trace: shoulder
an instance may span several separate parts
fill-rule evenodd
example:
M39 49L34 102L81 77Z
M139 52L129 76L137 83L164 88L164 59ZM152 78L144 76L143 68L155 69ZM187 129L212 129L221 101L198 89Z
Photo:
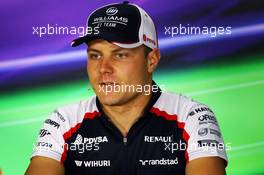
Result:
M187 160L190 161L198 158L207 157L219 157L227 161L227 155L226 157L225 147L223 139L220 128L217 121L216 117L211 109L206 105L197 101L196 101L189 97L184 96L180 94L173 93L163 92L158 100L154 106L161 111L165 112L169 115L175 115L177 122L181 123L182 128L184 129L185 135L185 140L188 144L187 153Z
M65 140L69 131L70 133L72 129L75 129L79 127L79 126L83 121L85 117L90 116L92 115L90 114L97 114L98 110L96 104L96 98L97 97L93 96L91 98L77 102L78 103L69 104L59 107L50 114L44 122L41 132L43 131L51 133L53 133L59 137L63 136Z
M169 114L170 115L177 115L177 119L183 122L186 121L192 112L193 110L201 108L209 108L208 106L195 100L190 97L185 96L181 94L168 92L162 92L161 95L153 107L165 112Z
M86 113L90 113L97 112L98 110L96 104L96 96L93 96L89 98L90 99L80 101L76 103L70 104L65 105L57 108L57 109L53 111L53 115L56 115L58 120L59 119L63 121L63 122L72 123L76 123L81 122L81 121L84 117Z
M83 120L87 114L95 113L98 111L96 105L96 97L94 96L89 99L81 101L77 103L71 104L66 105L58 108L50 114L48 118L44 122L43 126L40 130L35 147L31 156L31 157L38 156L42 156L51 158L60 161L63 159L63 147L67 139L70 138L72 131L76 130L81 124Z

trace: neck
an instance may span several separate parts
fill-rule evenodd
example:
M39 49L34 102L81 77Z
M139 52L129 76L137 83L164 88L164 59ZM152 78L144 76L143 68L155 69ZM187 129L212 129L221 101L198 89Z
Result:
M121 133L125 136L134 123L143 115L144 110L148 103L152 95L152 93L149 95L145 95L144 93L140 93L142 94L139 94L133 99L126 103L119 106L113 106L103 105L102 103L102 108L103 110L111 120L115 126L119 129Z

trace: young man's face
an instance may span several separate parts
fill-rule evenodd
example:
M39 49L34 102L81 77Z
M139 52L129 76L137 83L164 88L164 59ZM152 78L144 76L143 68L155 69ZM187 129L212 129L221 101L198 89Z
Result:
M89 79L92 86L101 103L105 105L115 105L119 106L128 102L134 99L139 95L145 94L135 90L136 87L151 83L152 79L152 72L148 68L148 61L145 57L144 46L140 46L136 48L129 49L125 49L108 42L104 40L94 40L88 44L88 55L87 70ZM134 86L134 92L132 88L129 89L125 87L126 85L130 85Z

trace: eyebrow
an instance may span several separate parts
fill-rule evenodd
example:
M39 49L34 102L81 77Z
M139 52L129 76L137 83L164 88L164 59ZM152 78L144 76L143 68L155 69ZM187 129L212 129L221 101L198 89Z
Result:
M125 50L128 50L125 48L118 48L116 49L115 49L111 52L117 52Z
M92 51L101 53L102 52L96 49L91 48L87 48L87 52L88 52Z
M128 50L125 48L118 48L111 51L111 52L115 53L123 50ZM102 52L96 49L91 48L87 48L87 52L88 52L92 51L101 53Z

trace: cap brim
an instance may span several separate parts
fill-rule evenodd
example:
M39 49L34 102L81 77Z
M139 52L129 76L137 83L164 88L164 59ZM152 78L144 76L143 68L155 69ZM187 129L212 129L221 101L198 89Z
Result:
M78 46L84 43L87 43L95 39L100 39L100 37L93 35L88 35L75 39L71 42L71 46L74 47Z
M133 42L125 43L114 40L112 39L114 38L118 38L118 36L108 35L101 36L99 35L87 35L82 37L81 37L73 40L71 44L72 47L75 47L80 45L84 43L86 43L86 44L91 41L97 39L103 39L108 41L120 47L125 48L134 48L139 46L143 44L140 42Z
M131 48L135 48L140 46L141 45L143 44L139 42L135 43L128 44L116 42L113 41L112 43L122 48L129 48L127 49Z

